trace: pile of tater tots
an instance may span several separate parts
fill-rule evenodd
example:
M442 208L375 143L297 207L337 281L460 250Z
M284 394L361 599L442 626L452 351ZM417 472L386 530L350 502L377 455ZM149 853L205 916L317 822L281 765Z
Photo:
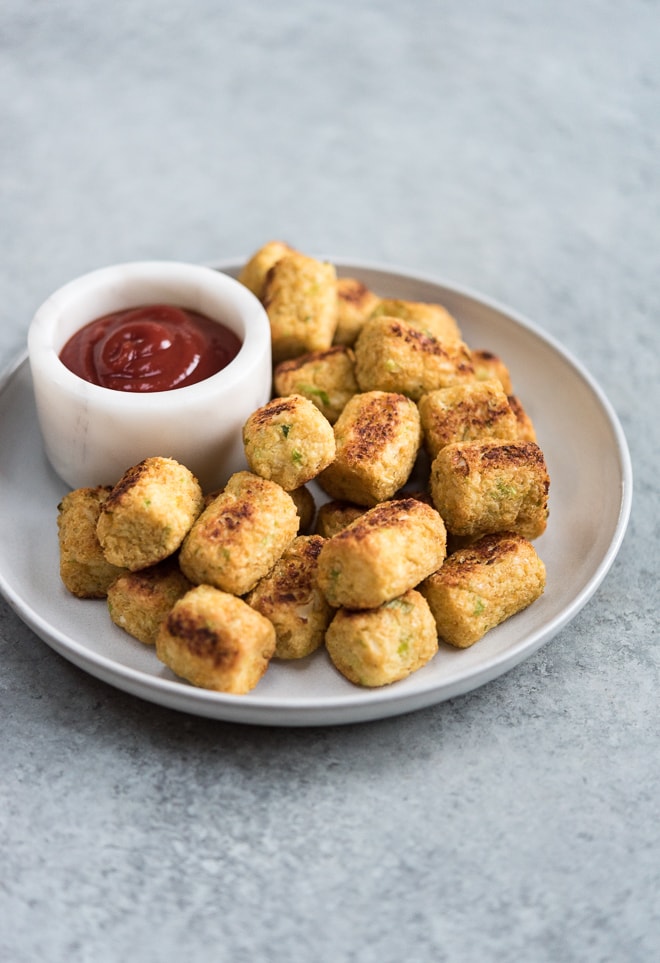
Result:
M57 507L61 578L68 591L81 598L106 598L111 621L142 643L153 646L159 659L181 678L199 687L243 695L255 687L273 660L304 659L323 646L337 671L355 685L373 687L394 683L430 662L442 642L463 649L536 600L545 589L545 567L531 543L547 527L549 478L532 423L514 392L505 362L486 350L467 346L456 321L442 305L384 298L354 278L337 276L336 268L277 241L265 244L246 262L238 278L262 301L271 324L274 397L250 416L243 428L246 469L231 476L223 490L205 493L190 470L169 457L151 457L128 469L114 487L81 488L68 493Z

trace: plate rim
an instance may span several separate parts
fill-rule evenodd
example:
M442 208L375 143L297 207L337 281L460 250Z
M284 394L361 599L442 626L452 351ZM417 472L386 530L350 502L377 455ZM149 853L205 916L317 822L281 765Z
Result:
M443 288L460 297L499 313L532 333L568 362L595 397L613 434L622 483L618 505L618 514L607 549L585 585L567 605L551 619L502 652L496 653L469 672L450 676L439 686L437 680L431 679L411 692L390 687L360 690L345 696L295 696L282 705L280 697L259 695L255 692L240 696L192 687L180 681L150 675L89 649L43 618L14 591L0 569L0 592L22 621L43 641L67 660L102 681L147 701L180 711L230 722L286 727L349 724L378 720L415 711L473 691L507 672L532 655L574 619L599 588L617 556L626 533L631 512L633 492L633 469L627 441L616 411L598 382L581 361L552 335L515 310L464 285L458 285L443 278L392 265L325 255L324 259L343 269L391 275L413 282ZM0 373L0 396L28 363L25 348ZM215 269L229 273L238 271L245 259L236 258L209 262Z

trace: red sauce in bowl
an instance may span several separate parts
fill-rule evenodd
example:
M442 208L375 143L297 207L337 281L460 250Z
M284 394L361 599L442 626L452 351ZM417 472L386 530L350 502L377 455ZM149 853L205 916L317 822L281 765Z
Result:
M68 369L88 382L115 390L131 392L159 392L198 383L225 368L238 353L242 344L238 336L224 325L194 311L165 304L154 304L111 313L88 323L71 337L60 352L60 359Z

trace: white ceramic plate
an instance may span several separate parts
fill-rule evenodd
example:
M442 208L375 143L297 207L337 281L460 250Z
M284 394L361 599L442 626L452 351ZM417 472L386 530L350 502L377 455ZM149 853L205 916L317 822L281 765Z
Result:
M225 695L196 688L180 680L158 661L154 651L129 637L110 622L104 601L80 601L67 594L59 579L56 519L58 501L66 489L46 463L37 425L27 361L20 359L0 382L0 589L21 618L53 649L84 670L118 688L155 703L198 715L244 723L293 726L350 723L398 715L466 693L501 675L532 654L567 624L589 600L613 563L630 515L632 475L628 450L619 422L603 393L583 367L546 334L512 312L464 290L406 273L333 259L340 274L358 277L382 296L441 302L457 317L468 345L497 352L509 366L515 390L534 422L551 478L549 526L535 545L548 570L545 596L465 651L443 646L431 663L401 682L374 691L355 687L336 672L323 650L295 663L273 663L255 690L246 696ZM235 275L236 262L219 266Z

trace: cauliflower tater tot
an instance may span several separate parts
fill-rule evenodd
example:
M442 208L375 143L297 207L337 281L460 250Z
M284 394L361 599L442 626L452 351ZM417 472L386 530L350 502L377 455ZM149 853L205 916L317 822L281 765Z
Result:
M175 560L168 559L159 564L137 572L127 573L117 578L108 589L107 601L110 618L119 627L146 645L155 645L156 639L160 625L178 598L182 597L193 586L180 570Z
M270 622L241 599L208 585L198 585L176 602L161 626L156 641L157 657L177 675L199 687L234 694L244 694L253 689L265 673L275 648L275 630Z
M439 637L451 645L462 648L470 646L480 639L491 629L528 606L544 592L546 577L545 566L528 540L513 533L499 533L484 536L469 546L459 550L449 557L438 571L427 578L418 588L428 602L435 620Z
M224 591L237 595L245 595L269 571L296 535L300 521L293 499L278 484L243 470L231 476L225 488L205 509L196 521L183 543L179 557L179 564L185 575L195 584L206 583Z
M417 302L399 299L382 299L372 313L372 317L387 316L402 319L422 333L442 341L461 340L461 332L457 321L442 305L424 302Z
M534 424L523 406L519 398L515 395L508 395L508 401L516 419L517 425L517 435L519 440L536 442L537 438Z
M374 608L414 587L441 565L446 553L446 528L437 510L421 501L411 498L384 502L369 510L324 544L319 557L317 580L331 606L361 609Z
M176 551L203 507L203 496L199 483L190 470L173 459L156 456L147 459L127 470L103 503L97 526L97 534L107 561L134 571L156 564Z
M304 485L287 492L294 502L300 520L299 525L299 534L310 534L316 517L316 504L313 496L309 489Z
M284 256L294 252L293 248L284 241L275 240L268 242L256 251L245 264L238 275L238 280L251 291L259 299L263 299L264 287L268 273L274 264Z
M356 339L363 324L377 308L381 299L361 281L351 277L339 277L337 281L338 307L337 327L334 337L334 344L339 345L352 346Z
M331 660L340 673L355 684L367 687L384 686L404 678L430 661L438 650L437 632L433 616L426 601L418 591L412 589L374 609L363 611L338 609L326 633L326 647Z
M457 339L443 341L420 331L406 321L386 316L378 316L366 322L354 346L356 378L361 391L378 390L402 393L416 401L427 391L475 379L469 350L465 343Z
M442 449L432 463L430 484L434 505L443 517L448 530L455 535L475 537L495 532L512 531L530 539L540 536L547 526L549 479L543 453L536 443L513 441L474 441L452 443Z
M270 321L273 360L275 364L311 351L322 350L331 347L337 323L337 294L336 271L333 265L299 253L292 253L284 256L273 265L267 276L262 300Z
M269 574L264 577L246 597L248 603L271 621L275 628L276 638L275 657L287 660L304 658L321 646L333 612L316 581L317 560L325 540L317 535L296 537Z
M324 351L313 352L279 363L274 372L274 385L276 393L281 396L299 394L307 398L315 404L330 423L334 424L349 400L359 390L354 371L355 359L352 350L339 344Z
M276 482L288 491L298 488L311 480L333 461L335 454L335 439L333 429L327 420L310 400L300 395L291 395L287 397L277 397L255 411L248 419L243 428L243 444L248 465L252 471L262 477Z
M491 352L484 349L471 349L471 356L476 380L490 380L495 379L499 381L502 385L506 394L510 395L513 391L510 373L507 367L499 356Z
M97 525L102 506L111 491L110 487L99 486L76 489L65 495L59 504L57 520L58 532L60 576L64 585L70 593L80 598L105 598L109 585L127 569L107 562L96 533Z
M336 499L324 503L319 508L316 520L316 533L325 538L330 538L345 528L368 510L365 506L361 506L345 501Z
M483 438L514 439L518 436L518 422L499 380L473 382L435 390L423 395L418 402L425 446L432 459L444 445L457 441L465 441Z
M331 498L344 500L367 506L372 506L389 498L406 483L414 466L421 442L421 427L417 405L402 394L374 391L355 395L347 404L334 426L336 445L335 459L317 478L318 483Z

